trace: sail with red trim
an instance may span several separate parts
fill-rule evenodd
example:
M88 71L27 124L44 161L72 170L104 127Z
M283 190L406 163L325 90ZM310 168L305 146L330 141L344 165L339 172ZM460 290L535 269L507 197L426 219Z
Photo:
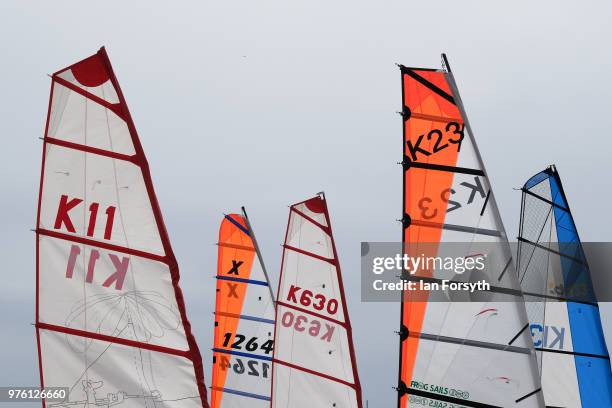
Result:
M399 408L427 406L539 407L543 405L534 349L527 327L528 323L523 297L516 277L511 253L490 184L452 74L443 54L445 69L428 69L401 67L403 132L403 245L406 254L440 255L448 243L461 243L465 248L462 256L467 257L479 255L486 257L485 269L473 269L459 276L449 276L447 271L435 269L417 271L415 277L441 284L444 278L475 283L484 279L491 285L491 292L485 296L461 299L449 293L441 297L439 292L404 292L401 310L398 404Z
M253 230L243 208L243 213L226 215L221 224L219 233L215 320L211 396L211 408L268 408L270 404L272 369L272 357L275 320L274 301L269 281Z
M68 396L64 402L46 402L46 407L208 407L201 357L187 319L183 297L179 284L179 272L154 191L148 165L126 103L106 53L103 47L94 55L53 74L48 115L44 138L40 191L37 219L37 296L36 323L41 385L45 387L68 387Z
M587 257L582 244L556 166L550 166L529 179L523 187L519 236L518 275L526 296L531 335L538 354L538 361L546 406L612 408L612 376L609 353L606 344Z
M276 325L272 385L272 408L288 407L295 408L330 407L345 408L362 407L361 390L356 364L350 323L342 281L341 273L325 197L321 194L291 206L284 246L280 280L277 295Z

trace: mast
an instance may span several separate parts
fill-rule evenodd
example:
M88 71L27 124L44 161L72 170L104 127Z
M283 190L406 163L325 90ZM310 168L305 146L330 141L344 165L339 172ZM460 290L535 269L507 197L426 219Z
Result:
M275 341L272 388L272 407L306 408L315 406L362 407L361 388L357 370L350 323L340 268L325 197L322 192L316 196L290 206L288 226L285 239L277 299Z
M251 225L250 220L247 214L246 209L242 205L241 210L247 225L247 227L250 232L254 247L263 272L267 281L270 294L270 299L271 297L273 303L275 303L275 299L271 284L267 270L263 261L263 257L261 254L260 248L256 239L255 233Z
M530 329L538 355L540 374L547 406L600 407L612 407L612 378L609 353L606 346L597 303L587 259L556 167L552 165L529 179L522 188L522 202L519 241L519 261L518 275L527 299Z
M105 50L101 48L96 54L53 74L48 115L45 132L37 220L37 302L36 325L41 387L69 387L67 403L75 406L116 405L128 399L147 406L180 399L185 405L208 407L201 357L186 314L182 291L179 286L179 271L153 187L149 167L126 102Z
M437 69L400 67L402 77L403 157L403 195L402 240L404 254L410 255L415 248L429 256L435 256L445 249L445 243L458 242L467 243L465 257L484 253L488 260L486 270L459 278L471 281L484 276L491 285L493 294L487 299L462 302L447 294L447 299L435 299L435 294L423 291L417 299L408 290L404 294L401 309L398 407L403 408L427 400L477 407L505 406L538 407L543 406L534 351L527 332L528 322L520 287L514 275L506 272L513 269L511 253L490 185L447 58L443 53L442 58L446 71ZM415 277L404 275L406 279L418 278L440 283L445 276L443 272L435 269L420 270Z

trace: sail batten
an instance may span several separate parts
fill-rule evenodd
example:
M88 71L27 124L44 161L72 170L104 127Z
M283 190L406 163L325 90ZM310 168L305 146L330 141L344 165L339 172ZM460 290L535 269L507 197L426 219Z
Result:
M127 402L141 406L192 407L208 407L201 357L190 327L179 282L179 271L155 194L147 162L126 102L103 47L98 53L57 72L52 77L49 108L43 141L43 159L37 216L37 304L36 323L41 385L69 387L68 399L63 403L42 403L47 406L117 405Z

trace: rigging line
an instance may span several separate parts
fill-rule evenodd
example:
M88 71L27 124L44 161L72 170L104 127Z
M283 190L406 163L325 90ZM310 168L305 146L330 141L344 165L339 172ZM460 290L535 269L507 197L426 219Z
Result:
M546 262L546 279L544 283L545 288L549 278L550 264L550 257L552 253L548 252ZM542 326L545 327L546 321L546 313L548 301L544 298L543 317ZM549 229L549 238L548 242L550 247L550 243L552 235L552 229L553 227L552 216ZM543 358L540 358L540 380L542 379L543 373ZM551 210L554 207L550 206Z
M502 271L497 280L500 282L506 271L511 264L512 262L512 257L510 256Z
M539 242L543 231L546 226L547 223L552 211L553 206L549 206L549 209L547 215L541 228L537 238L537 242ZM536 248L535 245L526 266L525 267L525 272L518 283L522 285L524 279L527 274L527 270L533 258L534 253L535 253ZM523 239L519 236L519 240ZM524 225L524 220L523 223ZM521 245L520 243L519 246Z
M271 282L261 253L260 248L256 239L255 233L253 229L248 216L246 210L244 206L242 206L241 209L243 213L247 227L251 234L250 234L253 245L259 262L263 272L266 280L268 283L268 287L270 295L273 305L276 305L276 301L271 284Z

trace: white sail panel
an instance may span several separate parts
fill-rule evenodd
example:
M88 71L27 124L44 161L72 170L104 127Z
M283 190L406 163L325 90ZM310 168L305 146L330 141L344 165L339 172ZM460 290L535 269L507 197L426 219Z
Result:
M291 206L283 256L277 301L275 342L273 372L272 407L303 407L310 406L361 407L361 390L354 357L351 329L342 284L342 279L330 224L326 201L321 195Z
M139 341L180 350L188 350L188 346L172 284L171 275L168 265L161 262L42 235L39 239L40 268L39 322Z
M353 386L326 379L325 378L307 373L299 369L295 369L279 364L275 364L274 369L274 374L273 407L309 408L316 407L354 407L361 406Z
M128 407L208 407L200 354L190 329L180 288L178 269L154 192L147 162L124 99L105 51L101 49L98 53L53 75L49 110L43 148L43 161L37 222L37 305L36 322L42 387L69 387L68 400L58 406L122 405Z
M48 133L49 137L60 140L106 150L131 156L135 154L135 148L132 143L128 125L115 111L92 101L85 96L74 91L54 81L52 91L52 103L53 109L50 117ZM97 88L104 88L111 83L109 81ZM95 93L99 92L96 88L88 91Z
M140 166L125 161L47 143L45 150L45 168L40 213L40 228L51 231L85 238L162 256L164 255L164 249Z
M194 366L190 360L184 357L61 333L48 330L40 330L41 352L43 356L42 365L48 387L69 387L69 402L46 402L47 408L86 407L95 406L193 408L202 406L197 386L193 379Z

